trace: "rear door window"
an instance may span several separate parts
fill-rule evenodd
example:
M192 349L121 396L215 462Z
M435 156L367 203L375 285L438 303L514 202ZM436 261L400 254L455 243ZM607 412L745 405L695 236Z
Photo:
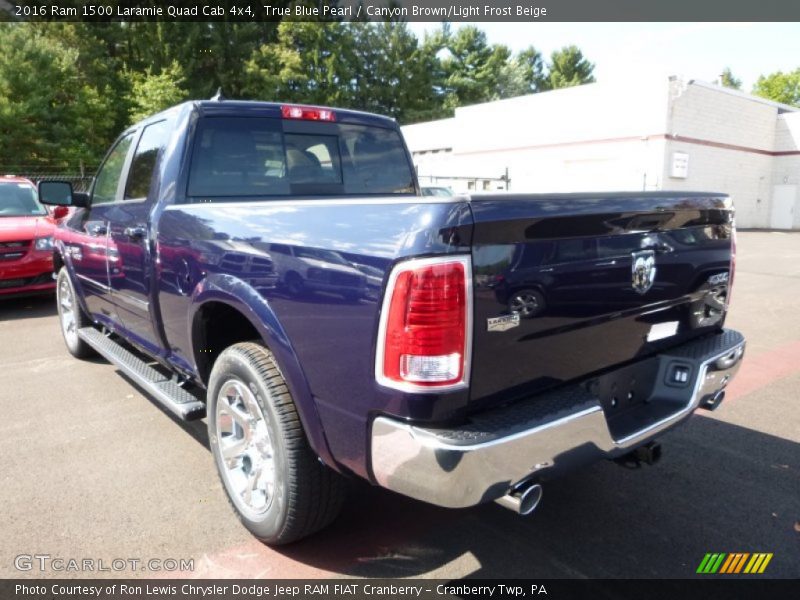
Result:
M137 146L131 165L125 191L124 199L145 199L148 195L159 153L166 145L169 132L168 121L161 121L147 126L144 130Z
M413 174L398 131L375 127L335 123L287 122L277 119L254 117L207 117L199 122L194 142L187 193L191 197L250 197L304 195L313 196L414 194Z

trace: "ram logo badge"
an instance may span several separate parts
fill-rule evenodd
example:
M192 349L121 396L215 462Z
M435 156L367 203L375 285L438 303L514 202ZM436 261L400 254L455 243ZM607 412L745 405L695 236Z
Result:
M723 283L727 283L729 279L729 272L724 272L719 274L711 275L707 280L710 285L718 285Z
M519 326L520 322L520 317L518 313L514 313L514 314L491 318L487 318L487 330L490 332L502 332Z
M640 294L645 294L652 286L656 275L655 254L654 250L645 250L632 253L632 286L635 291Z

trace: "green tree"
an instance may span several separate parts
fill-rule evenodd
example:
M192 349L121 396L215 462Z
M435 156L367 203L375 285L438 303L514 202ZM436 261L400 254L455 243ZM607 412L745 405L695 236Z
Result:
M793 71L785 73L780 71L764 76L760 76L753 87L754 94L774 101L796 106L800 106L800 68Z
M542 90L546 85L547 80L544 71L544 65L541 53L532 46L520 52L504 65L501 70L501 75L498 82L497 98L506 98L535 93Z
M552 52L548 78L541 89L555 89L580 85L594 82L594 64L588 61L577 46L571 45Z
M120 24L123 39L119 51L124 58L126 68L133 72L143 72L149 69L157 74L170 67L176 62L180 64L186 79L185 84L189 95L194 98L209 98L220 86L229 97L242 97L245 80L242 73L242 66L261 45L275 40L278 25L274 23L225 22L221 23L186 22L161 22L153 23L136 22Z
M221 86L226 97L325 104L388 114L403 124L449 116L456 107L593 81L593 67L574 45L553 53L548 66L533 46L513 56L506 46L489 44L484 32L470 25L453 31L448 24L419 40L404 23L324 23L287 21L276 23L219 22L21 23L0 24L0 164L27 162L75 167L81 161L93 167L116 135L133 120L148 115L188 98L208 98ZM273 4L289 4L291 0L276 0ZM317 0L300 0L315 5Z
M502 45L489 45L485 33L474 26L465 26L457 30L455 34L444 31L446 36L444 40L446 55L441 58L444 75L443 87L445 95L444 102L445 107L451 109L460 106L483 102L497 97L497 88L503 77L503 70L509 61L511 54L508 48Z
M132 123L186 100L188 96L184 86L185 78L182 67L175 61L157 75L150 70L140 73L132 73L131 78L132 84L131 89L132 97L131 101L132 107L130 118Z
M245 94L259 99L331 105L386 114L406 122L438 117L442 114L434 80L438 65L433 47L419 42L403 23L366 24L362 23L318 23L285 21L279 26L277 40L260 46L245 64Z
M742 84L741 80L735 77L730 69L731 68L726 67L721 74L719 78L715 83L719 84L719 85L733 89L740 90Z
M311 22L283 21L278 29L276 42L264 44L255 50L245 65L244 92L250 96L260 99L346 106L352 95L350 85L354 64L349 58L353 51L353 38L346 25L339 23L324 24Z
M352 37L352 48L350 52L355 67L351 74L350 86L352 94L351 107L386 114L404 122L411 122L440 116L439 99L435 90L434 80L437 69L437 57L425 44L421 44L404 23L383 23L376 25L358 23L349 26Z
M0 24L0 106L0 165L17 165L21 167L46 166L56 169L77 167L79 163L96 164L102 150L115 133L115 93L105 83L92 81L91 74L81 69L82 59L79 50L50 32L63 30L43 24Z

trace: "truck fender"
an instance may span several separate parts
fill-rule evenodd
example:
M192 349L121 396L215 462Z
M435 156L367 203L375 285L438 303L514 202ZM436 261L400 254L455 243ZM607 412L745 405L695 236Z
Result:
M76 293L75 294L76 299L81 309L86 315L90 315L83 291L83 285L77 276L73 264L71 255L66 250L63 241L59 239L55 243L53 251L53 264L54 274L57 276L60 269L59 265L65 266ZM77 293L79 289L81 293Z
M247 318L259 334L261 339L273 354L294 400L310 445L319 458L329 467L340 470L329 449L320 417L304 372L290 341L268 301L252 287L240 279L226 274L210 274L197 284L192 294L188 323L188 339L193 339L192 327L198 311L208 302L217 302L226 304ZM198 365L193 343L191 351L191 360L194 365Z

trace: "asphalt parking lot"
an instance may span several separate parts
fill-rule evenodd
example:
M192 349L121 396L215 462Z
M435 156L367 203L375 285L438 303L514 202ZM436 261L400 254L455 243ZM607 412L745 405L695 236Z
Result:
M116 558L195 559L191 577L331 577L346 576L467 578L472 577L669 577L691 577L706 552L774 552L765 576L800 578L800 266L800 233L746 232L740 234L730 325L748 337L746 360L722 407L714 413L700 412L687 425L662 437L664 459L656 466L631 471L609 463L596 464L545 487L541 508L525 519L494 504L455 512L436 508L360 483L353 484L343 516L327 531L292 546L273 550L255 541L238 522L223 495L207 445L204 421L184 425L172 419L102 359L80 362L68 356L59 333L53 298L0 300L0 483L0 577L90 576L94 573L18 571L13 563L20 553L111 561ZM115 576L151 576L155 573L126 569Z

